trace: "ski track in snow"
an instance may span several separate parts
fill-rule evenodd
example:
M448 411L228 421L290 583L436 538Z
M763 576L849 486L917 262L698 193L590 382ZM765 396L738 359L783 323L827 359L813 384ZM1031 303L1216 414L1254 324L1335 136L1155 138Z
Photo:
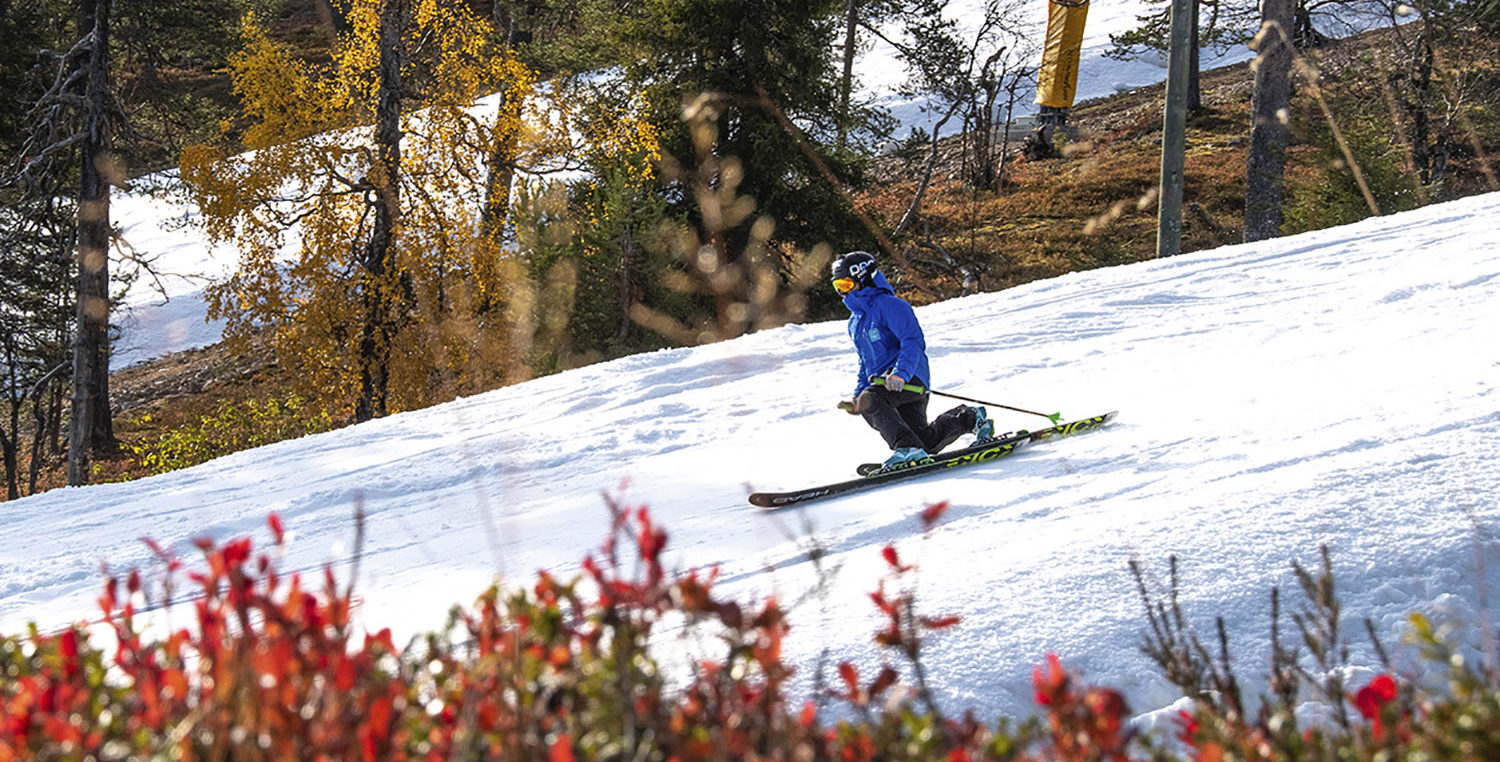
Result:
M1316 569L1321 544L1331 547L1353 655L1350 679L1357 684L1378 667L1358 620L1368 616L1405 670L1439 681L1399 640L1410 612L1465 622L1456 638L1476 652L1482 600L1494 599L1496 578L1497 444L1500 440L1500 249L1498 193L1324 231L1067 276L920 308L937 389L1080 417L1118 409L1122 415L1108 428L1034 446L996 463L768 515L747 506L746 493L843 479L882 450L877 435L832 405L848 393L855 367L842 321L784 327L709 346L635 355L387 419L229 456L191 469L130 483L58 490L4 505L12 539L0 551L0 631L16 632L29 620L50 628L87 615L99 590L98 565L151 567L146 534L192 559L194 536L265 538L264 517L276 510L295 535L283 566L314 571L328 562L347 575L355 504L368 515L359 581L365 623L410 636L438 626L448 606L469 601L496 578L522 583L539 567L568 577L607 531L603 494L649 508L670 533L671 561L681 567L721 566L721 590L745 602L772 594L795 605L787 651L805 691L823 654L873 670L883 659L870 640L879 623L866 595L885 571L878 549L891 543L919 567L914 584L922 612L962 614L964 624L929 639L926 660L946 706L1017 715L1030 712L1030 669L1052 650L1087 679L1120 687L1148 724L1180 698L1138 651L1145 622L1127 561L1140 560L1155 594L1164 592L1168 557L1181 559L1181 601L1194 627L1211 640L1214 618L1224 617L1238 669L1253 693L1269 655L1269 590L1280 585L1288 612L1302 606L1290 562ZM807 528L825 552L830 585L812 595L818 569L806 559ZM924 536L914 514L938 499L952 502L943 523ZM711 654L713 643L667 633L667 653ZM1039 418L993 410L1000 428L1036 427Z

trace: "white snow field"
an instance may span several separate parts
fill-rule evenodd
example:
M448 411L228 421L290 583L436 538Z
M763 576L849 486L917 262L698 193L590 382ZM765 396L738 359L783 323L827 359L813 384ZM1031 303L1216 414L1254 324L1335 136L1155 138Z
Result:
M669 559L680 567L721 566L725 593L798 599L817 578L803 551L810 530L838 570L825 590L793 610L789 653L807 690L821 653L870 668L883 658L871 638L879 623L871 601L887 543L919 566L916 591L923 612L962 614L964 623L931 639L926 661L945 707L1015 715L1030 713L1030 671L1051 650L1090 680L1119 687L1142 716L1169 706L1179 697L1139 651L1145 623L1126 562L1139 558L1161 594L1169 555L1182 560L1182 602L1194 627L1211 640L1214 616L1225 617L1240 677L1256 692L1269 655L1269 588L1282 586L1288 610L1300 607L1290 562L1316 568L1322 544L1331 547L1352 648L1349 678L1356 687L1378 667L1358 620L1370 617L1404 671L1439 678L1400 640L1412 611L1461 625L1452 637L1477 657L1500 569L1494 534L1500 502L1500 194L1490 194L1313 233L1077 274L920 308L937 389L1076 418L1118 409L1121 416L1108 428L1030 448L1008 459L768 516L745 503L748 490L786 488L851 477L854 464L884 455L878 435L833 406L852 386L856 363L841 321L793 325L713 345L636 355L321 435L284 442L138 482L56 490L0 506L8 530L0 551L0 631L15 633L32 621L46 629L91 616L100 587L99 564L149 566L148 535L192 559L192 538L253 536L264 545L267 513L277 511L296 535L283 568L349 570L355 504L369 515L357 585L363 625L408 636L439 627L449 605L468 602L496 577L521 585L540 567L568 576L602 539L608 523L601 492L647 506L670 533ZM952 502L941 524L924 537L915 514L939 499ZM996 410L1001 428L1034 427L1041 419Z

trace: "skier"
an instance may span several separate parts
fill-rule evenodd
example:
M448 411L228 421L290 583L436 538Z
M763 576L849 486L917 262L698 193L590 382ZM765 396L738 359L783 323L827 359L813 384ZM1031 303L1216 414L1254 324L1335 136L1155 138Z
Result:
M910 305L895 294L870 253L853 250L837 258L832 265L832 284L852 313L847 327L859 358L858 377L853 398L840 402L838 408L860 416L879 433L894 452L884 463L883 470L926 461L968 431L981 440L993 436L994 426L983 407L957 406L927 423L929 367L923 332ZM883 385L871 381L883 377ZM917 390L905 389L909 383Z

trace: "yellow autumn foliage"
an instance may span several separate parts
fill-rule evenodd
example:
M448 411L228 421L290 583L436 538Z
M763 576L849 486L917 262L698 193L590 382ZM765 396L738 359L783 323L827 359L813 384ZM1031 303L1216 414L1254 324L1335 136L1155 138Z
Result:
M241 101L245 126L238 145L192 146L182 155L181 172L212 241L238 251L237 271L208 290L210 317L226 321L225 340L238 343L267 330L282 366L290 370L304 396L341 411L360 393L362 357L367 359L372 334L382 347L391 413L493 386L498 379L518 375L510 368L515 274L495 235L480 235L489 159L501 147L515 152L545 150L525 141L520 117L536 77L499 44L489 21L472 14L465 4L430 0L349 0L350 30L341 37L331 63L315 68L269 38L252 17L244 21L243 48L230 61L234 92ZM405 7L400 22L403 102L399 166L385 170L370 137L380 95L381 27L398 1ZM393 254L372 265L370 241L379 198L400 198L391 232ZM476 101L498 92L504 108L476 106ZM366 324L376 314L385 315L376 331Z

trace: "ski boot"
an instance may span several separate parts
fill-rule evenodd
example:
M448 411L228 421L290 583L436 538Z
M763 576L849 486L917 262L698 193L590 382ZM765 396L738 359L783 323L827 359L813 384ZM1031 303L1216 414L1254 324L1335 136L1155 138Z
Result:
M885 461L877 473L884 473L903 469L932 462L934 460L923 448L900 448L894 451L890 457Z
M974 408L976 415L976 420L972 431L975 436L974 444L982 443L987 440L995 438L994 422L988 419L986 409L981 406Z

